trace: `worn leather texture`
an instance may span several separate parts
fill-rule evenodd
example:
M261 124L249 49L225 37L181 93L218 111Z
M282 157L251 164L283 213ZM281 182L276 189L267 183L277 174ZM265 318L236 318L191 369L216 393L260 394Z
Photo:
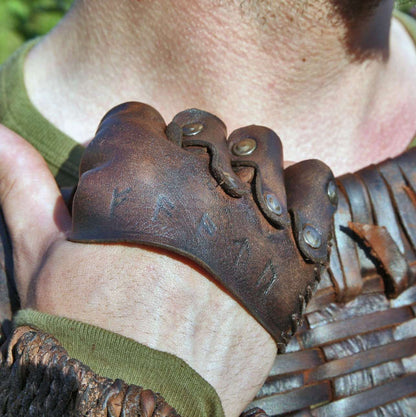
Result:
M415 283L416 263L416 149L413 148L396 157L365 168L353 174L347 174L337 178L338 194L338 207L335 217L335 229L330 264L304 316L304 323L287 347L287 353L277 357L269 377L251 406L261 407L271 416L322 417L330 416L395 417L414 417L416 413L416 287Z
M328 197L328 188L333 182L332 171L318 160L305 161L283 170L282 146L277 135L269 129L261 126L250 126L236 130L227 138L225 125L214 115L194 109L179 113L168 127L156 110L145 104L130 102L116 107L104 117L93 140L86 149L81 162L79 184L73 200L73 230L68 239L79 242L128 242L160 247L187 257L203 267L269 331L281 351L297 328L305 305L310 298L328 261L328 248L336 202Z
M123 416L174 417L180 417L172 407L158 394L134 385L129 385L120 380L113 380L97 375L88 367L77 360L69 357L65 349L52 336L30 327L25 326L17 329L2 347L0 357L0 416L8 417L40 415L50 417L86 416L95 417Z

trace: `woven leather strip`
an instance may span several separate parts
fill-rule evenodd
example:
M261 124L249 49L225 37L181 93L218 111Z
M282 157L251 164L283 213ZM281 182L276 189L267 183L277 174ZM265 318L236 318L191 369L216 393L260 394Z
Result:
M273 416L289 415L293 417L356 416L374 417L381 415L386 417L413 416L416 409L416 294L415 276L416 270L415 252L416 186L416 148L394 158L337 179L339 190L339 208L335 217L335 231L328 275L324 274L317 291L307 309L304 324L289 344L285 355L278 357L269 377L252 405L260 407Z
M305 323L288 345L288 353L278 357L268 379L252 405L263 408L269 415L280 416L286 414L300 416L306 415L321 416L373 416L382 415L387 417L413 416L416 405L415 365L416 351L416 290L416 286L405 291L396 301L389 300L382 294L365 294L345 305L331 304L325 308L305 314ZM336 409L331 407L335 403Z
M84 364L70 357L58 341L49 335L35 329L26 326L17 329L7 342L3 345L0 366L0 416L16 417L17 416L42 415L50 417L82 416L99 417L143 416L152 417L179 417L175 410L158 394L134 385L129 385L120 380L113 380L99 376Z

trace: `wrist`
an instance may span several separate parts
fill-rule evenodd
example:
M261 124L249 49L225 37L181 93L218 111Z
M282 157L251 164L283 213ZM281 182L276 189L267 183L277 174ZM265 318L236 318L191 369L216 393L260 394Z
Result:
M276 352L276 344L266 331L232 298L207 276L181 258L169 256L160 251L121 245L78 245L66 241L80 252L74 256L79 260L73 267L72 276L63 286L60 279L38 280L38 292L41 296L37 300L36 309L52 314L92 324L122 335L151 348L170 353L182 359L216 389L227 415L242 410L258 391L272 366ZM97 257L98 249L102 268L113 269L119 264L119 273L112 279L104 279L98 274L88 277L80 269L89 264L91 258ZM127 257L132 261L121 266L119 260Z

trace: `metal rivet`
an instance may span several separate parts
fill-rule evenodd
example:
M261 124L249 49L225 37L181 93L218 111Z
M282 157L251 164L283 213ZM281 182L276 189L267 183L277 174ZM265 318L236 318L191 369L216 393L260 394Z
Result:
M307 244L311 247L315 249L317 249L321 246L322 242L322 240L320 232L310 225L306 225L303 229L303 238L306 243Z
M184 126L183 125L182 131L184 136L193 136L198 134L203 130L204 126L200 123L192 123Z
M332 180L328 183L327 190L327 194L331 203L334 205L336 205L338 201L338 198L337 187L334 181Z
M244 156L249 155L254 152L257 146L257 144L255 140L251 138L246 138L237 143L233 145L232 150L233 153L238 156Z
M266 203L267 205L270 210L277 215L281 216L283 209L282 211L282 207L279 202L277 198L274 194L265 194L264 199L265 197Z

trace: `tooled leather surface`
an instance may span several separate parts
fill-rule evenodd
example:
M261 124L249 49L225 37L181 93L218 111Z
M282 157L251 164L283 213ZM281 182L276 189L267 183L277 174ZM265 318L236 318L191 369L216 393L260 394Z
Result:
M52 336L32 328L26 326L18 328L2 347L0 359L0 416L11 417L33 415L42 415L50 417L83 416L97 417L120 416L180 417L173 408L158 394L134 385L129 385L120 380L113 380L99 376L85 365L78 361L69 357L64 348Z
M311 160L297 164L284 171L281 143L276 134L268 128L252 126L234 131L227 140L225 125L215 116L195 109L183 112L176 116L165 134L166 126L160 115L152 107L138 103L126 103L110 111L101 122L95 138L85 151L80 169L81 178L73 201L73 230L69 239L80 242L130 242L162 247L188 257L202 266L230 291L269 332L282 350L299 323L304 306L310 298L320 276L321 269L327 265L328 245L335 206L328 197L327 188L333 178L330 169L319 161ZM248 138L255 141L256 147L249 155L236 155L233 148ZM317 246L304 244L305 231L316 234ZM248 182L240 178L238 169L251 169L254 177ZM203 128L197 133L187 131L195 126Z

